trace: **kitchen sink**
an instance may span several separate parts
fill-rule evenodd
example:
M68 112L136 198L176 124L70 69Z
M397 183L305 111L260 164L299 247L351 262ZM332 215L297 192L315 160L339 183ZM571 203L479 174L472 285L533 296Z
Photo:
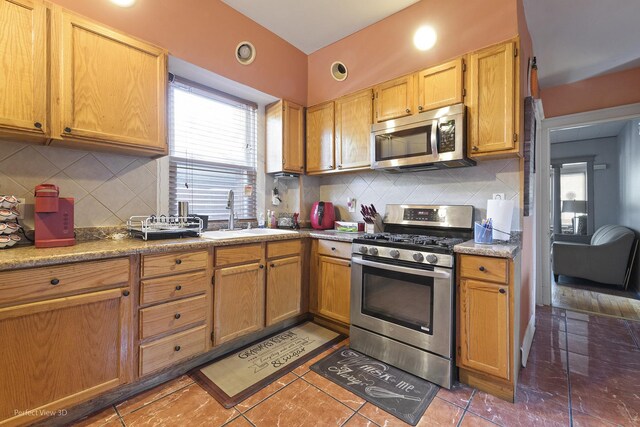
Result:
M220 230L203 232L200 237L211 240L218 240L227 239L244 238L249 236L270 235L295 234L295 231L287 230L262 228L257 228L253 229L231 230Z

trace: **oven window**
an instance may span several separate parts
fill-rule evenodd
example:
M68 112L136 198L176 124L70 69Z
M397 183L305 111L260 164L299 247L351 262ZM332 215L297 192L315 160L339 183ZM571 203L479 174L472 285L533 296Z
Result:
M394 132L390 134L378 135L375 136L375 142L376 146L375 151L376 160L379 161L427 155L432 155L431 142L431 131L432 125L430 124L425 126Z
M426 277L394 272L370 267L363 267L362 313L432 335L433 331L433 291L434 279Z

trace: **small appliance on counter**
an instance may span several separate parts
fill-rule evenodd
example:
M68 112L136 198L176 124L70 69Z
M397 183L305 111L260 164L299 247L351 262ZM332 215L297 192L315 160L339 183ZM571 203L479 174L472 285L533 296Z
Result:
M310 219L311 224L312 228L320 230L330 229L334 229L335 215L335 209L332 203L328 202L319 201L314 203L311 210Z
M74 230L74 198L63 198L59 197L59 187L53 184L42 184L35 187L35 246L38 248L46 248L68 246L76 245Z

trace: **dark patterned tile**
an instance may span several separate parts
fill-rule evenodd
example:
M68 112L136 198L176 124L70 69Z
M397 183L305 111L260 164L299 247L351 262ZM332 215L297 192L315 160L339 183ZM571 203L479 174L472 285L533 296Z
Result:
M615 427L616 424L606 421L600 419L584 413L574 409L572 412L573 427Z
M355 414L342 426L345 427L377 427L378 425L372 421L359 414Z
M166 396L191 384L194 382L189 376L185 375L182 376L155 387L139 394L115 406L122 417L123 416L159 399Z
M520 373L518 387L537 393L540 396L544 396L545 401L555 403L562 406L568 407L569 403L569 393L568 374L566 369L561 366L544 363L529 363L526 368L522 369Z
M635 342L636 344L640 349L640 322L636 321L627 320L627 324L632 332L635 338Z
M598 315L587 313L571 311L567 311L566 315L567 319L577 320L607 326L617 327L624 328L625 326L625 321L626 320L609 316Z
M567 333L585 336L592 340L602 342L607 342L626 345L635 346L635 341L631 333L627 327L613 326L603 324L572 319L567 319Z
M537 330L543 329L546 330L555 330L566 331L566 323L564 317L552 316L540 316L536 315L535 326Z
M536 317L541 316L553 316L564 317L566 316L567 310L560 308L548 306L540 305L536 305L535 309L536 313Z
M470 412L466 412L459 427L493 427L497 425L476 415Z
M605 384L609 387L620 390L636 391L639 395L640 393L638 382L638 371L614 363L610 363L597 359L593 359L588 356L573 353L569 353L569 365L571 378L579 376L586 381L594 384L594 386L598 384Z
M290 372L289 373L281 377L257 392L235 406L236 409L241 412L245 412L278 391L298 378L298 376Z
M435 397L417 424L418 427L435 426L457 426L465 410L442 399ZM366 403L358 413L373 421L377 424L385 427L406 426L410 425L370 403Z
M568 348L569 352L587 356L591 359L596 359L633 369L640 371L640 350L635 346L598 341L581 335L568 334Z
M442 388L441 387L436 396L447 401L455 404L461 407L466 408L471 398L474 390L475 389L465 384L462 384L456 381L453 385L451 389Z
M630 388L618 389L611 385L617 383L606 379L602 380L583 376L578 374L570 373L571 387L571 402L574 409L597 418L625 426L640 425L640 384ZM636 384L638 379L636 370L635 375Z
M548 400L549 397L547 393L519 387L516 394L516 403L510 403L484 392L475 392L468 411L501 426L517 426L528 427L533 425L540 426L570 426L569 410L567 406L559 405Z
M75 427L97 427L101 426L110 427L116 427L122 425L119 417L116 411L113 406L109 406L109 407L85 418L72 425Z
M310 371L301 378L310 383L347 406L356 411L365 404L366 400L358 396L337 384L319 375L312 371Z

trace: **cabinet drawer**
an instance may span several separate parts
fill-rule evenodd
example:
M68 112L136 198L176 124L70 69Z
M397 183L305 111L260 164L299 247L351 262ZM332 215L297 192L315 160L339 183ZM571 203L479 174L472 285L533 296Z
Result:
M140 304L145 305L159 302L172 300L205 292L209 282L207 278L206 270L155 279L148 279L141 281L141 287Z
M216 267L225 265L246 263L260 261L263 256L263 251L261 243L255 244L241 245L216 248L215 253L215 261Z
M267 257L271 258L294 255L299 255L301 251L301 240L288 240L287 241L273 242L267 242Z
M206 317L206 295L200 296L163 304L140 310L140 339L145 339L160 334L181 328L187 325L205 321Z
M472 278L487 281L508 284L509 273L508 268L509 263L508 259L502 258L497 258L482 256L478 256L460 255L460 275L464 278Z
M85 262L45 267L0 272L0 305L30 300L38 300L68 294L77 293L81 291L112 287L129 283L129 258L118 258L109 260L90 262Z
M140 346L140 375L144 375L160 369L174 364L188 358L204 352L206 348L206 328L204 325L192 329L160 339L151 343L145 344Z
M179 273L193 270L206 269L208 260L208 252L206 251L173 253L153 255L145 255L142 259L142 277L148 277Z
M318 240L318 254L349 259L351 258L351 250L352 246L351 243L334 241L328 240Z

